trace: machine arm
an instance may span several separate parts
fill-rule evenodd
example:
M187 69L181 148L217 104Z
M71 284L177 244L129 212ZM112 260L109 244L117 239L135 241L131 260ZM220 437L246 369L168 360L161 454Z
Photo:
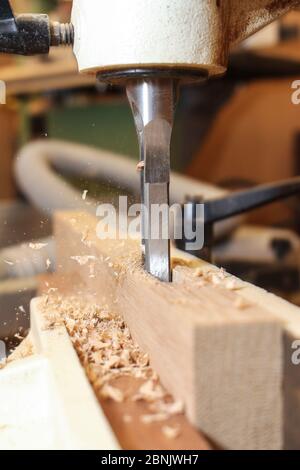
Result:
M63 24L56 22L51 22L47 14L22 14L15 17L12 9L9 0L0 0L0 52L12 54L24 55L47 54L51 46L68 45L72 45L74 40L74 30L72 24Z
M211 254L214 242L214 224L221 221L250 211L277 201L285 199L300 194L300 177L296 177L291 179L269 184L261 185L248 190L241 191L233 193L225 197L206 201L201 198L188 198L183 208L183 224L187 221L195 228L201 229L200 223L204 226L204 246L198 252L190 251L187 247L191 240L182 239L175 242L179 248L207 261L211 261ZM197 219L197 205L204 204L204 213L200 220Z

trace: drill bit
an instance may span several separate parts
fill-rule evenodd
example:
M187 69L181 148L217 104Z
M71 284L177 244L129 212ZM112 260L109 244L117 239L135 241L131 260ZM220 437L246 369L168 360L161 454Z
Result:
M130 81L127 86L127 94L133 113L138 136L140 151L140 159L143 163L141 175L141 201L142 205L141 216L141 226L142 242L145 248L145 269L152 275L165 282L170 282L172 277L171 272L169 226L169 195L170 173L170 147L177 96L177 84L173 79L153 77ZM155 207L162 210L167 217L158 217L159 209L154 217L153 211Z

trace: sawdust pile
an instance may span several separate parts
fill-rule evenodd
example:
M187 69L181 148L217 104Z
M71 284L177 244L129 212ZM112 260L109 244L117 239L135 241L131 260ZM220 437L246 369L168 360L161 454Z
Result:
M158 377L149 364L149 358L132 339L130 332L122 317L111 312L107 306L102 307L98 305L86 302L76 297L60 297L56 292L44 297L42 304L42 312L46 320L46 328L49 329L65 325L82 364L97 395L104 399L112 400L120 404L126 400L141 401L147 406L148 413L140 417L141 422L145 424L165 421L172 417L183 413L183 404L178 401L174 401L161 385ZM136 394L126 396L126 392L114 385L116 378L127 376L142 380L142 384ZM180 428L175 430L164 426L162 432L169 438L176 438L180 433ZM130 417L124 415L124 420L130 421Z
M27 358L28 357L32 356L34 353L34 349L32 341L30 335L23 339L22 337L23 341L20 344L6 360L0 361L0 369L2 369L12 362Z

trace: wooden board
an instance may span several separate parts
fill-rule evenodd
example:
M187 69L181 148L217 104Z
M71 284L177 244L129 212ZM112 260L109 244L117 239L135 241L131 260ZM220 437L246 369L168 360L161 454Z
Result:
M134 399L142 384L146 382L144 379L129 375L114 379L111 383L112 386L117 388L126 398L123 402L119 403L113 400L108 400L102 397L98 388L95 388L95 393L121 447L126 450L210 450L214 448L212 443L200 432L190 424L184 414L180 413L158 422L144 423L142 418L149 413L147 403L140 401ZM66 299L78 294L82 289L82 285L79 278L75 275L67 276L56 274L47 274L39 277L39 291L38 295L47 295L50 289L57 291ZM177 436L171 439L166 436L163 431L165 426L180 430ZM88 296L85 302L89 302ZM123 417L129 417L128 421Z
M174 267L174 284L163 284L146 274L142 268L139 243L133 240L121 241L99 240L96 235L97 219L87 214L63 213L56 215L55 221L57 246L58 268L66 276L75 275L80 279L82 292L93 296L97 301L112 307L123 315L139 345L150 354L151 362L166 387L175 397L184 401L189 420L222 447L237 449L277 449L282 447L282 353L282 322L266 309L262 302L256 302L256 288L246 303L240 295L247 285L241 284L206 264L198 271L182 266Z

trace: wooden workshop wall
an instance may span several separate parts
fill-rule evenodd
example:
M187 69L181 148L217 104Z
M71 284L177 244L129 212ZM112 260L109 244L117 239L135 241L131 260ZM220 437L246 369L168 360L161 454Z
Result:
M15 107L15 102L13 106L7 97L6 98L7 104L0 104L0 200L11 199L16 196L16 188L13 176L13 160L18 144L18 111ZM7 68L15 62L15 58L13 56L6 54L0 54L0 68Z
M0 182L0 200L14 198L16 194L16 188L13 175L13 160L17 146L18 124L17 112L4 105L0 105Z
M245 180L256 184L275 181L294 176L300 171L300 154L297 159L295 146L300 129L300 107L293 104L291 100L292 94L291 84L296 77L291 79L258 81L241 87L235 93L233 97L220 111L201 149L197 154L188 169L188 174L196 178L202 179L216 184L220 184L235 180ZM290 205L275 204L272 208L264 209L255 212L254 220L260 223L280 221L288 216Z

